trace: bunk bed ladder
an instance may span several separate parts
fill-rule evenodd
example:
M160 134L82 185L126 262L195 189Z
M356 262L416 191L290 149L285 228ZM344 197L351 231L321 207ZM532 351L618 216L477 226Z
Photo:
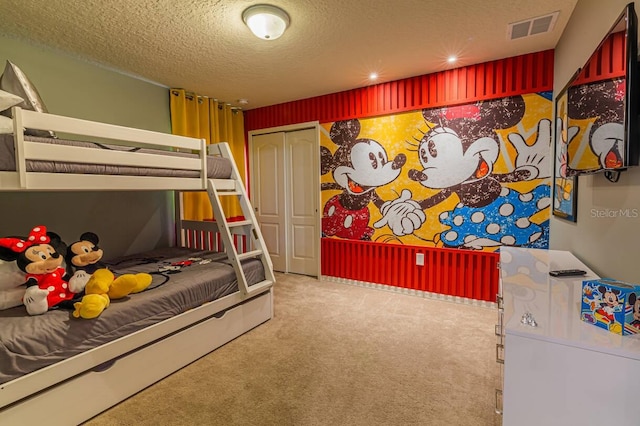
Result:
M222 239L226 253L236 273L240 290L246 297L259 293L272 286L275 280L272 264L256 218L229 147L227 143L218 143L218 147L222 156L231 159L232 169L232 179L235 183L233 190L219 190L216 186L216 180L208 179L207 190ZM248 258L259 258L264 266L265 280L249 286L240 262ZM241 207L245 220L237 221L227 221L221 202L220 196L236 196ZM243 234L248 235L251 242L248 251L239 254L233 240L232 228L245 228Z

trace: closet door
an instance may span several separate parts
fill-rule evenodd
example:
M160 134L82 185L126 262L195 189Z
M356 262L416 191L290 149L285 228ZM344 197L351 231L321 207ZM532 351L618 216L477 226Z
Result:
M274 266L277 271L315 276L319 275L320 220L318 215L320 178L319 169L319 144L317 127L298 130L276 131L272 133L254 134L250 136L251 168L251 197L256 210L256 216L259 223Z
M252 136L252 155L251 196L257 219L272 261L275 271L287 272L286 221L286 213L285 204L286 200L284 180L285 174L285 133L272 133Z
M316 129L307 129L286 133L285 146L287 152L285 158L287 165L286 194L289 201L287 207L287 222L288 272L314 276L318 276L318 261L317 246L319 231L317 226L318 208L317 193L314 189L319 178L318 161L318 148L316 142Z

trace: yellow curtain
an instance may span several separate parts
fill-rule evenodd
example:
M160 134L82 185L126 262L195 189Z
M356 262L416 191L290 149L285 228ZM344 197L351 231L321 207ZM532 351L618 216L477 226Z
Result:
M244 122L242 112L214 99L188 92L182 89L170 89L170 105L172 133L179 135L206 139L207 144L222 142L228 142L235 159L240 175L245 177L245 159ZM205 220L213 218L213 212L206 192L185 192L183 196L183 202L184 218L188 220ZM242 216L242 211L236 198L224 197L222 203L225 215L229 219Z

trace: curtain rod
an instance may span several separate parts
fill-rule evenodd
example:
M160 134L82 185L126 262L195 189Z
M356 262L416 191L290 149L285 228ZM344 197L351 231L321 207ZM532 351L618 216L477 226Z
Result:
M242 111L242 107L233 106L229 103L225 103L224 101L220 101L216 98L210 98L205 95L199 95L194 92L189 91L185 91L185 96L188 100L192 100L197 97L200 101L204 98L211 99L216 102L219 102L218 109L222 109L224 105L230 106L232 111ZM185 90L183 89L171 89L171 95L178 96L179 94L177 90Z

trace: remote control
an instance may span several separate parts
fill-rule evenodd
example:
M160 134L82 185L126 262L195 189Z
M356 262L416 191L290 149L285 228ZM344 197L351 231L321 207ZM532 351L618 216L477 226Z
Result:
M564 277L577 276L581 276L586 274L586 271L578 269L567 269L563 270L554 270L549 272L549 276L550 275L554 277Z

